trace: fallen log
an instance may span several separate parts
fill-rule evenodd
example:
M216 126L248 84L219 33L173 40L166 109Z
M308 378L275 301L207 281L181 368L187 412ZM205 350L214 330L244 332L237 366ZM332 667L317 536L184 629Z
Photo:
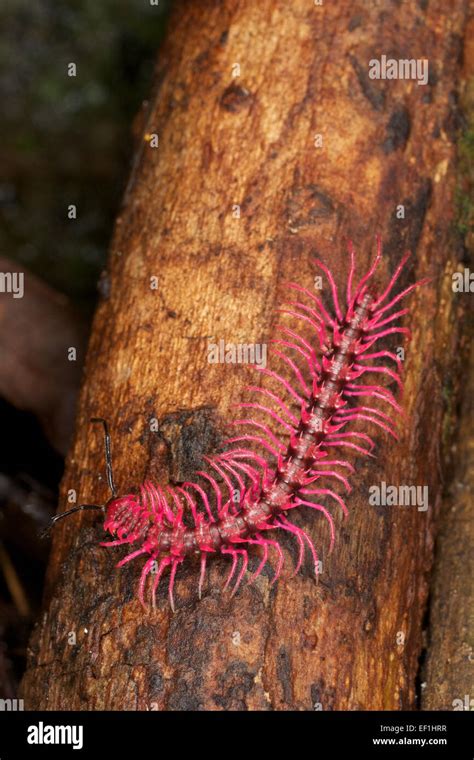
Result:
M346 239L354 240L362 272L373 254L375 233L383 235L385 277L396 266L404 249L413 251L410 279L430 275L432 283L412 299L410 323L414 338L406 354L405 417L398 445L378 437L378 460L358 463L348 522L337 520L337 549L328 557L327 526L310 514L300 518L323 555L323 569L317 586L308 570L271 587L268 575L231 598L219 591L229 567L222 560L214 563L201 601L197 600L197 570L190 565L179 574L176 614L169 612L164 589L156 611L144 612L136 596L138 566L114 567L121 551L101 549L101 519L86 512L57 524L49 569L43 617L33 637L22 693L27 709L317 710L414 708L435 523L441 492L440 439L449 422L444 388L456 389L459 300L450 287L460 248L452 222L455 175L456 112L453 98L459 73L467 4L461 0L380 5L363 3L312 5L303 0L254 3L226 0L220 4L189 2L178 3L158 62L157 81L110 252L108 296L100 303L93 325L75 435L62 486L61 510L72 488L80 501L102 503L108 498L101 438L88 421L93 415L110 421L116 478L121 493L151 474L165 484L169 478L181 481L218 442L231 405L253 374L247 365L208 364L208 342L263 343L275 336L274 310L285 300L287 280L312 285L314 252L329 264L341 286L347 275ZM387 50L394 59L429 59L430 82L370 79L368 62ZM429 508L370 506L369 487L381 483L428 486Z

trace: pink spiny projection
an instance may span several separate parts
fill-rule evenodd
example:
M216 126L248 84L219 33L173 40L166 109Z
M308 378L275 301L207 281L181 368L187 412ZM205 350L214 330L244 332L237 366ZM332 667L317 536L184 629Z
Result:
M381 244L378 238L376 256L368 272L354 286L355 262L353 246L349 244L350 267L343 306L333 275L319 259L315 262L328 280L333 309L332 314L316 294L301 285L289 284L298 295L281 312L306 323L314 334L314 342L287 326L279 327L282 337L272 341L278 346L273 352L291 373L292 382L269 368L255 368L281 388L281 395L263 386L250 386L256 400L239 404L247 412L233 423L237 434L227 440L225 450L205 459L206 468L196 473L196 481L171 486L145 481L135 493L117 497L112 473L108 429L104 422L108 481L113 497L104 505L83 505L56 516L55 520L82 509L102 509L105 514L104 528L115 538L101 545L111 547L133 544L135 548L118 563L119 567L138 557L147 557L141 572L138 594L144 607L147 590L155 607L157 590L165 570L169 569L168 589L171 606L174 611L173 589L178 568L191 554L200 557L199 593L201 597L208 559L219 554L228 556L232 562L225 586L235 594L248 570L248 547L260 546L262 558L250 581L259 576L272 550L276 560L273 582L281 575L284 556L277 538L280 529L294 536L300 549L294 573L298 571L308 550L318 573L318 555L309 534L289 520L290 511L306 506L323 514L329 525L331 550L336 536L329 503L337 503L345 516L348 512L344 499L327 484L335 481L351 492L347 476L355 469L345 458L348 451L372 457L374 442L368 434L351 429L359 421L375 425L396 438L393 415L402 411L391 391L366 375L383 376L402 389L401 362L395 354L374 344L392 334L410 335L408 329L393 324L409 311L396 308L401 299L428 280L419 281L394 296L392 291L410 255L405 253L384 291L379 296L373 288L373 276L381 259ZM282 432L278 437L269 426L276 422ZM183 518L185 511L192 517L192 528ZM387 406L384 410L377 408L381 401Z

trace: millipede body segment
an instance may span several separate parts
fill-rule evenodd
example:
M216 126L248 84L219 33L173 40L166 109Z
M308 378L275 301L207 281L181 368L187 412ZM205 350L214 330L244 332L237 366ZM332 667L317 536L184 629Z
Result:
M274 353L291 373L292 382L273 370L256 367L284 392L285 397L262 384L249 389L261 400L240 403L241 408L252 410L252 415L232 422L240 432L226 441L225 450L205 460L207 468L197 472L195 480L176 486L145 482L134 492L121 497L116 494L110 459L110 442L106 426L107 477L113 496L105 505L83 505L56 516L55 520L80 509L104 509L104 528L115 538L102 546L137 545L135 549L118 563L119 567L139 556L146 555L139 583L138 595L144 606L148 576L152 576L150 593L153 606L156 602L156 592L166 567L170 568L168 585L170 602L174 610L173 590L178 566L191 554L200 556L199 596L201 595L208 558L220 554L229 555L232 562L225 588L235 579L231 593L235 593L248 569L248 548L256 544L263 550L260 563L250 579L260 576L272 548L278 558L273 582L280 576L284 555L275 534L279 529L291 533L300 545L295 574L300 568L308 548L318 572L318 558L312 540L304 530L289 520L288 511L305 506L321 512L328 520L333 548L334 526L330 508L320 501L334 500L347 515L347 507L341 496L326 484L335 480L350 492L347 476L355 469L339 451L349 449L369 457L375 444L369 435L351 429L361 419L384 430L396 438L393 417L378 406L383 402L393 414L402 411L390 389L385 385L363 383L365 374L382 375L402 389L401 362L396 353L373 345L390 334L409 334L409 329L392 324L409 312L407 308L396 311L396 304L423 281L415 283L394 296L392 291L410 254L404 255L383 293L376 295L372 280L381 258L381 242L377 240L377 255L368 271L354 287L355 252L349 243L350 264L344 310L331 272L320 260L315 262L327 277L334 311L330 312L319 296L298 284L288 286L302 296L302 300L290 302L282 312L309 326L315 341L286 326L279 327L283 337L273 341L277 346ZM278 423L281 435L274 434L268 420ZM192 519L192 528L183 517L186 509Z

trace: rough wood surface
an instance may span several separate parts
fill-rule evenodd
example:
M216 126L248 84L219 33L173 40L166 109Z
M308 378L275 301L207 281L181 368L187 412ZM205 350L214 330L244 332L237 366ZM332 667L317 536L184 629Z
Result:
M99 307L93 326L75 438L62 486L63 504L68 489L75 488L81 500L102 502L107 498L101 437L87 422L92 415L106 416L112 428L116 478L122 492L151 474L162 481L192 468L200 452L213 447L230 406L253 375L247 366L207 364L208 336L238 343L271 340L276 322L273 310L283 301L288 278L312 286L314 251L329 262L341 284L346 276L346 238L354 239L362 268L373 254L375 233L384 236L385 276L408 246L414 253L411 277L431 274L435 281L413 300L413 343L407 354L405 406L408 416L398 445L379 437L379 459L358 463L348 522L337 521L337 548L329 558L327 526L309 514L301 517L323 555L323 572L317 586L307 570L270 588L268 576L231 599L219 592L228 563L215 561L201 602L197 602L197 570L190 565L179 574L176 615L169 612L163 588L158 610L145 615L135 595L139 566L113 569L122 552L100 548L101 521L90 514L58 525L50 562L44 616L32 640L29 667L21 689L27 708L74 709L395 709L413 707L433 540L433 519L440 497L439 439L447 423L443 386L454 387L458 301L453 298L450 274L458 262L452 223L456 118L455 93L462 49L466 6L465 0L392 3L327 3L317 7L305 0L250 2L178 2L159 61L156 89L144 117L143 136L114 236L109 263L110 291ZM368 78L368 60L381 55L430 59L431 83L424 87L409 81L375 81ZM429 485L430 510L368 506L368 487L379 482ZM150 432L149 420L167 421L161 436ZM396 205L405 205L405 220L396 218ZM159 149L151 148L151 134L159 134ZM159 290L150 290L150 278L157 276ZM240 220L232 214L234 203L241 206ZM323 135L323 147L315 147L315 134ZM235 63L240 64L240 77L231 77Z
M472 579L474 572L474 514L473 417L474 353L468 366L471 372L460 417L460 428L454 453L456 466L449 494L443 504L443 513L440 520L431 604L429 634L422 703L423 709L440 710L474 710L474 681L473 674L474 652L474 596L472 592Z
M474 424L474 353L472 349L473 326L472 296L469 291L457 295L465 302L463 332L460 348L462 359L462 402L459 409L457 430L452 443L447 436L445 443L452 446L445 459L451 462L450 473L439 519L439 530L436 541L427 642L426 662L422 675L422 709L455 710L474 710L474 590L472 586L474 549ZM465 242L467 254L474 254L474 165L472 152L474 129L474 7L471 6L465 37L466 42L460 88L460 105L463 116L462 129L458 143L458 185L460 220L466 231Z

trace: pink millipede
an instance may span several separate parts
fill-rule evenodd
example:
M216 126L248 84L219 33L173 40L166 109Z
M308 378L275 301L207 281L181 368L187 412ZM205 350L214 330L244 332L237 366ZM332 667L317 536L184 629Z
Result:
M201 484L194 481L171 486L146 481L134 492L118 497L113 477L109 434L105 419L93 418L104 425L107 479L112 496L105 505L83 504L53 517L53 522L80 510L99 509L105 513L104 528L115 538L101 546L136 545L117 565L121 566L138 556L146 556L139 583L139 598L144 607L148 575L152 574L151 599L155 607L157 589L164 572L169 566L168 590L171 607L175 611L173 592L177 568L190 554L200 557L199 594L200 598L209 556L221 554L230 556L231 568L224 588L231 586L234 595L248 568L248 546L260 545L263 557L251 581L261 574L271 549L277 554L273 583L280 576L284 558L279 542L267 536L269 531L283 530L295 536L300 550L294 573L299 570L308 549L318 573L318 556L309 534L289 520L287 513L299 507L310 507L324 514L329 524L332 546L336 537L330 509L321 501L335 502L346 516L348 508L339 493L326 486L328 480L335 480L350 492L348 476L355 468L338 451L348 449L358 454L373 456L374 441L367 434L350 429L359 420L373 424L397 438L392 414L402 412L391 390L384 386L366 381L366 374L384 375L401 388L401 361L392 351L374 346L377 341L393 334L409 335L409 330L392 324L407 313L408 309L393 310L402 298L428 280L417 281L395 296L391 293L410 254L405 253L385 289L377 296L371 280L381 259L381 240L377 238L377 254L370 268L354 288L355 260L353 245L349 244L350 264L344 309L341 304L338 289L330 269L317 259L316 263L328 280L334 310L331 314L318 295L298 284L289 284L298 297L281 311L311 327L318 350L302 334L282 325L274 353L294 375L292 383L273 370L258 368L289 396L287 404L280 395L263 386L250 386L257 400L239 404L253 413L234 421L238 432L226 441L226 449L205 459L207 468L195 473ZM257 415L266 415L284 431L279 438ZM192 518L192 528L182 519L186 509ZM389 407L383 412L373 402L384 401ZM289 405L300 407L297 417Z

